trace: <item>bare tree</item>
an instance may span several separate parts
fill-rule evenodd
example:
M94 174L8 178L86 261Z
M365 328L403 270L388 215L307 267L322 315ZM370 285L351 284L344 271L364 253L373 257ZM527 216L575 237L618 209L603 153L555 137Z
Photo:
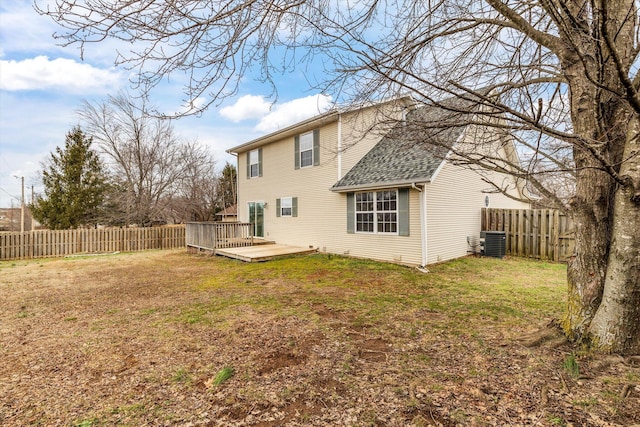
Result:
M43 10L67 30L58 36L67 43L85 44L111 38L133 41L141 48L121 57L121 62L139 69L140 83L150 88L171 73L187 72L191 78L185 93L188 100L210 91L211 102L234 93L241 78L260 67L259 78L271 83L273 74L323 58L328 78L322 87L336 98L354 102L405 92L459 114L459 121L493 126L497 138L516 138L524 163L506 164L486 153L479 155L468 149L453 153L458 162L508 173L528 182L543 197L572 214L576 224L576 252L568 267L569 292L567 314L562 324L571 338L589 341L596 347L607 351L640 352L640 148L639 0L474 0L399 1L367 0L356 2L318 0L186 1L179 4L169 0L123 4L91 0L59 0L53 10ZM548 186L547 177L575 176L575 190L568 204ZM452 97L466 101L461 104L442 101ZM435 128L437 124L417 123L416 127Z
M195 221L213 221L215 217L216 203L218 196L218 179L215 169L216 162L214 158L205 148L194 143L190 143L183 147L181 158L182 168L181 178L177 184L176 192L170 205L174 216L174 222Z
M114 182L113 191L109 198L111 218L109 222L116 223L148 225L169 220L175 214L171 210L172 200L183 197L185 189L194 182L196 174L200 173L199 180L216 180L213 171L214 160L194 143L185 143L177 136L170 120L148 115L146 105L142 100L138 106L133 98L123 93L119 93L103 102L85 102L79 113L86 123L86 130L94 139L108 163Z

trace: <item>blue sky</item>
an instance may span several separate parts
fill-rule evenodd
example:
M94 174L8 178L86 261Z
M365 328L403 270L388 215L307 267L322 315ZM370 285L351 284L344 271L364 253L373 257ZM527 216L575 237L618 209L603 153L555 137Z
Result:
M121 90L129 90L129 71L114 66L117 42L109 41L88 47L82 61L77 46L60 47L51 35L59 29L50 19L38 15L33 9L31 0L3 0L0 4L0 207L19 206L21 176L25 176L26 200L30 201L32 184L37 192L41 191L38 175L43 160L58 146L62 146L67 132L76 125L81 124L77 112L83 100L99 101ZM226 149L317 114L331 106L331 98L310 90L304 69L299 69L276 80L279 101L273 105L267 97L271 94L271 88L246 76L237 96L209 109L199 116L180 119L173 124L178 133L186 140L196 140L209 148L216 158L221 168L226 161L235 162L234 158L225 153ZM152 93L150 103L167 113L180 110L183 97L179 79L172 79L176 85L164 84Z

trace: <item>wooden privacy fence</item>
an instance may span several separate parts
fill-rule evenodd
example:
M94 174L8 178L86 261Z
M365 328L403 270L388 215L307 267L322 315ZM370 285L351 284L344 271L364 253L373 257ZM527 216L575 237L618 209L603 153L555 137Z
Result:
M575 246L574 225L570 218L557 210L545 209L504 209L482 208L482 231L504 231L506 236L506 254L514 256L527 257L558 261L564 261L573 255Z
M185 225L175 226L135 228L74 229L70 230L40 230L24 232L0 232L0 260L9 260L48 257L59 257L83 253L93 253L123 251L138 251L152 249L169 249L185 247Z
M191 248L198 250L213 251L220 248L225 248L249 246L253 246L253 225L249 223L221 222L190 222L186 224L186 245L188 249Z

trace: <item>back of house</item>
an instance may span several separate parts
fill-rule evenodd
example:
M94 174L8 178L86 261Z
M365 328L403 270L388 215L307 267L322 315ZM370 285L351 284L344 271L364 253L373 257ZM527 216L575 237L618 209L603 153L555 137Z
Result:
M462 166L455 161L456 148L487 139L491 152L508 159L516 154L502 138L498 144L490 129L476 125L451 125L436 135L426 130L411 130L410 122L442 121L443 110L418 105L408 96L347 110L333 110L228 150L238 157L238 221L253 223L254 236L284 244L315 248L323 252L422 266L466 255L473 249L480 231L481 207L527 208L529 204L515 200L523 197L523 187L509 176ZM512 194L491 193L490 179L498 182Z

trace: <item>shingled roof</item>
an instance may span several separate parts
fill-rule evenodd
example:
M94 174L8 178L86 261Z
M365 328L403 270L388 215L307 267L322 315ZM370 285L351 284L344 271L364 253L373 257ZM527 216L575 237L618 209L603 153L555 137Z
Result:
M464 131L474 108L469 102L464 102L466 109L460 101L450 100L442 107L432 105L420 107L408 114L406 120L399 123L360 160L350 171L331 188L332 191L341 192L359 189L370 189L406 185L419 182L429 182L451 148Z

